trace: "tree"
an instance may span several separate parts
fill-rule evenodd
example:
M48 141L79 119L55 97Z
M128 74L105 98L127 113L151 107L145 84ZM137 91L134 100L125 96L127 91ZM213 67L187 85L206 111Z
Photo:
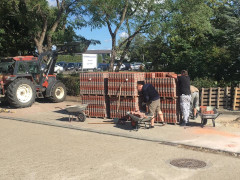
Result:
M27 24L22 21L20 17L20 13L25 11L21 8L21 12L15 11L16 7L15 1L3 0L1 1L0 2L0 51L0 56L9 56L25 54L35 50L34 45L34 43L30 37L29 39L29 35L28 33L30 28ZM18 2L20 7L21 6L20 2Z
M39 54L46 50L52 50L52 45L61 41L78 40L89 45L89 41L91 43L93 42L85 39L83 37L77 36L71 27L80 28L85 25L85 23L80 15L82 15L84 10L82 8L82 1L76 0L56 0L57 7L49 6L47 0L2 0L0 3L0 12L2 19L1 18L0 32L3 38L0 43L11 49L12 46L14 50L14 52L9 53L16 55L19 50L22 51L31 49L32 51L36 47ZM10 37L10 43L6 37ZM73 14L76 18L71 17ZM8 47L8 43L12 45ZM97 43L95 40L93 43Z
M206 48L208 40L207 39L207 35L212 33L211 19L213 16L213 10L206 1L198 0L191 0L187 1L181 0L170 0L166 1L167 7L167 14L166 18L162 20L158 23L160 27L161 31L158 31L152 35L150 40L147 44L147 58L152 60L155 68L158 68L155 70L168 71L174 71L179 73L183 69L189 70L190 74L194 76L198 74L205 73L205 71L198 70L201 69L203 60L205 60L204 55Z
M67 23L67 17L72 14L78 9L78 13L82 12L81 5L82 1L72 0L56 0L57 7L49 7L46 0L32 0L34 1L20 0L24 2L23 4L26 8L27 14L22 17L24 18L31 19L30 23L34 26L31 29L30 33L35 43L39 53L43 52L45 50L49 50L52 48L53 42L52 43L53 36L57 31L64 30ZM82 22L74 23L78 27L83 26Z
M214 48L212 52L214 60L213 63L217 68L214 73L217 80L233 81L237 81L238 84L240 80L240 41L240 2L237 0L233 0L231 1L227 1L219 6L215 11L215 18L211 21L215 29L215 33L212 35L210 40L214 42Z
M108 1L102 0L87 0L85 6L89 14L90 20L90 25L94 28L99 28L103 26L107 26L112 39L112 54L110 64L110 71L113 71L113 65L116 58L116 54L121 50L120 59L116 71L118 71L129 49L130 45L137 34L144 33L148 33L151 28L155 25L157 19L161 18L163 8L164 4L160 1L152 0L112 0ZM125 32L129 35L124 41L117 45L117 35L120 30Z
M147 36L146 38L143 34L139 34L137 35L136 35L129 47L128 50L128 54L127 54L130 60L133 61L139 61L144 62L145 60L145 46L144 46L147 40ZM119 41L119 45L120 44L126 39L121 39L123 40Z

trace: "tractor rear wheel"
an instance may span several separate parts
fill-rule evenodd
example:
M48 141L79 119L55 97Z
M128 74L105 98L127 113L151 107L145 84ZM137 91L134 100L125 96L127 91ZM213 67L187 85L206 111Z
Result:
M51 91L50 101L51 100L53 102L63 102L65 100L66 96L66 89L65 85L61 82L57 82L53 87Z
M33 83L33 82L28 79L24 78L20 78L22 79L17 79L14 81L8 86L6 96L7 94L7 100L9 103L11 105L17 108L23 108L31 106L35 101L36 95L36 89Z

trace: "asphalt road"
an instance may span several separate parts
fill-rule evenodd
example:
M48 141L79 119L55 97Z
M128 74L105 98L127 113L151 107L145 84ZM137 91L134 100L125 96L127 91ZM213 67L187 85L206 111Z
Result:
M42 125L14 121L12 120L0 119L1 124L0 129L0 179L4 180L11 179L16 179L33 180L37 179L62 180L69 179L73 180L86 179L134 179L145 179L149 180L154 179L158 180L163 179L179 180L184 179L225 179L239 179L240 175L240 159L223 155L202 152L164 145L154 142L131 139L82 131ZM178 168L170 165L170 161L177 158L190 158L200 160L207 163L206 168L192 169Z

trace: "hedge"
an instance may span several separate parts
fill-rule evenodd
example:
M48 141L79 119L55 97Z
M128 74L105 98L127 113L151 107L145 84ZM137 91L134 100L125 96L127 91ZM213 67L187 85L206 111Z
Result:
M79 74L77 73L75 74L59 74L57 75L57 79L61 81L66 87L67 91L67 95L72 96L76 96L80 95L80 83Z

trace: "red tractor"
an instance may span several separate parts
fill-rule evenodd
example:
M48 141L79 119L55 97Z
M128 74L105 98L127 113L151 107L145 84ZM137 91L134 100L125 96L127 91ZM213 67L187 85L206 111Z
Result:
M51 51L43 53L38 57L30 56L20 56L9 58L4 58L0 60L0 80L1 84L0 87L0 91L1 97L4 97L11 106L18 108L22 108L31 106L35 101L36 98L49 98L53 102L61 102L65 100L66 94L66 89L63 83L57 80L54 74L54 67L57 59L58 53L57 51Z

